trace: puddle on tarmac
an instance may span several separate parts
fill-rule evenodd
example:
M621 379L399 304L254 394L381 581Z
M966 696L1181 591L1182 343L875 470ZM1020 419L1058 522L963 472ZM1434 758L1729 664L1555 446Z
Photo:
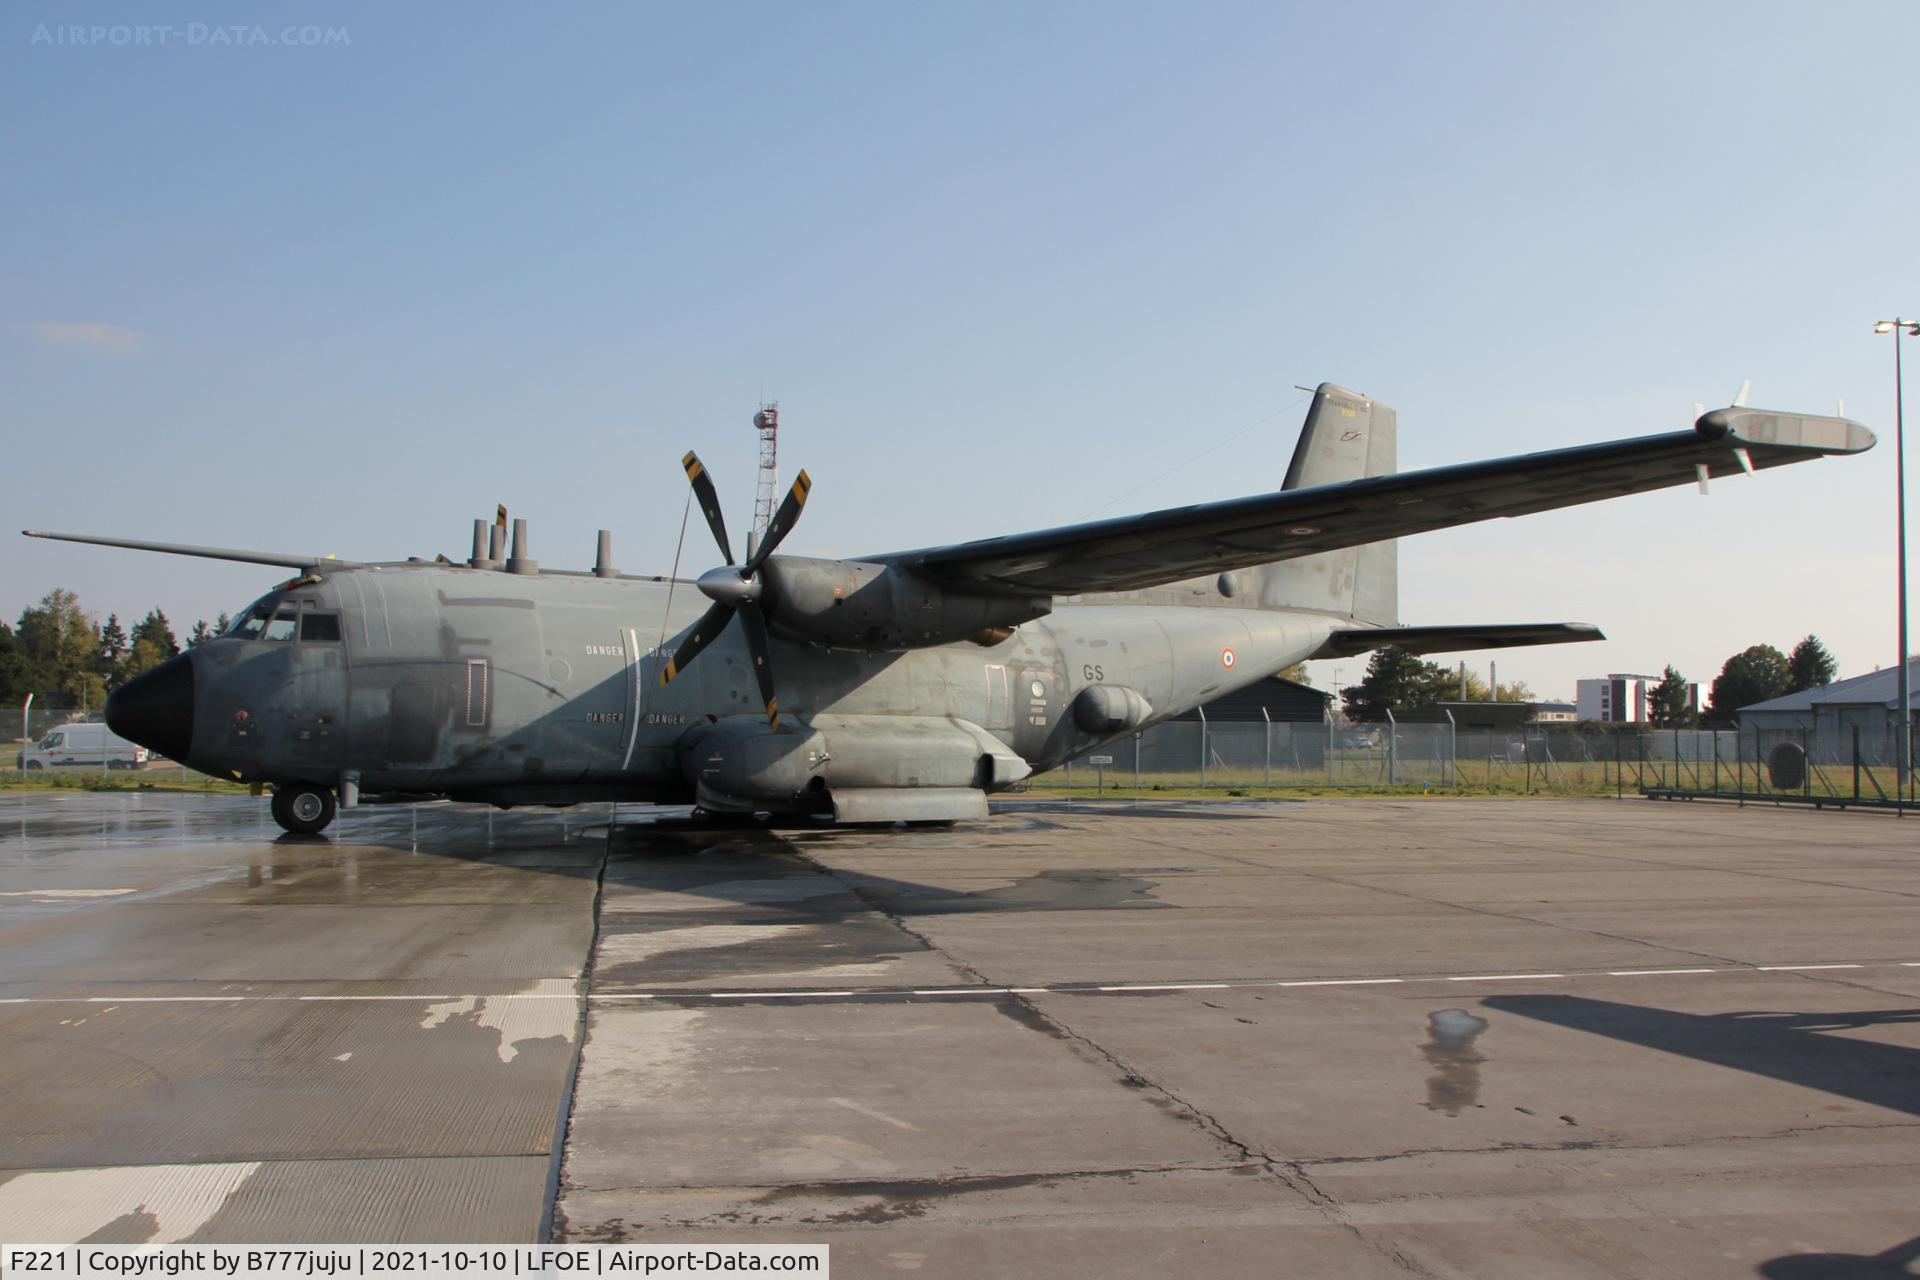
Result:
M1477 1106L1481 1084L1480 1069L1486 1058L1474 1048L1476 1040L1489 1026L1488 1020L1454 1007L1429 1014L1427 1042L1420 1049L1435 1073L1427 1078L1427 1108L1457 1117L1462 1109Z

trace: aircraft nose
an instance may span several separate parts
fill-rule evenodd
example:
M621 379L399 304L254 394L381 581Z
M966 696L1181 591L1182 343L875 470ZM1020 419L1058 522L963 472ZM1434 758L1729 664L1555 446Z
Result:
M107 724L112 732L176 761L184 761L191 748L194 710L194 678L191 654L181 654L132 679L109 696L105 710Z

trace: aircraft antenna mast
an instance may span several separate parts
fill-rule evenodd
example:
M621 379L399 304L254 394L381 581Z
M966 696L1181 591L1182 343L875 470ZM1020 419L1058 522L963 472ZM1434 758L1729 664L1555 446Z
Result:
M757 547L772 520L778 494L777 459L778 401L763 402L753 418L753 424L759 440L758 484L748 551L750 556Z

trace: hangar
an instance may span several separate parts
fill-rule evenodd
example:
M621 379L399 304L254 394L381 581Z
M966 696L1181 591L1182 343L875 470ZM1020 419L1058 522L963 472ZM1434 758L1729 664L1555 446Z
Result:
M1864 744L1894 741L1899 717L1898 667L1891 667L1740 708L1738 714L1743 731L1811 734L1815 739L1837 743L1849 740L1857 728ZM1909 658L1909 681L1920 682L1920 658Z

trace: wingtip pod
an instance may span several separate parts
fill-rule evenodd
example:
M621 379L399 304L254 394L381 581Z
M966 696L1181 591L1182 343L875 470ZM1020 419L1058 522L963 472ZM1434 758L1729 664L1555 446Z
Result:
M1702 437L1713 440L1728 439L1742 443L1827 454L1858 454L1873 448L1876 442L1875 434L1863 424L1850 419L1732 406L1703 414L1696 420L1695 429Z

